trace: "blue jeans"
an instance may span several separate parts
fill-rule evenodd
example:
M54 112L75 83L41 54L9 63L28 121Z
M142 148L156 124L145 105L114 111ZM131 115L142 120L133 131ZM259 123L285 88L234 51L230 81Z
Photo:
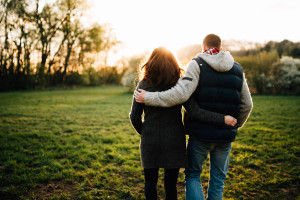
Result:
M194 138L189 138L187 150L188 158L188 166L185 171L186 177L186 200L205 200L202 187L201 185L200 176L202 172L202 166L204 161L207 157L208 153L210 153L210 176L207 200L220 200L223 198L224 184L226 177L228 169L229 159L229 155L231 148L231 143L207 143L201 142Z

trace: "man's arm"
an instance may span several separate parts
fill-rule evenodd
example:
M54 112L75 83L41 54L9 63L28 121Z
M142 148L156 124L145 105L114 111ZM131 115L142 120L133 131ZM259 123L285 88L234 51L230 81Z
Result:
M237 120L231 116L227 115L225 116L222 114L210 111L200 108L198 104L196 102L192 96L188 101L183 104L184 107L188 114L188 116L199 121L210 124L217 125L222 125L226 124L232 126L234 126L237 122Z
M198 84L200 73L200 69L196 61L192 60L188 65L186 72L184 77L180 78L175 86L174 85L171 89L161 92L143 92L141 95L136 93L135 95L137 102L144 103L148 106L167 107L171 107L186 102L195 90ZM142 98L138 96L142 95L145 94Z
M243 84L241 92L241 103L239 106L240 113L239 113L237 126L240 127L241 127L244 125L248 118L250 114L253 107L253 104L251 96L247 82L244 73L243 78Z

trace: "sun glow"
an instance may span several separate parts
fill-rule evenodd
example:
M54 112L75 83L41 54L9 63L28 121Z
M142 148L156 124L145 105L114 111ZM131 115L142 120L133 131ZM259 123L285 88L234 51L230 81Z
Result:
M106 23L110 23L115 32L118 39L123 42L116 57L138 54L145 51L150 51L159 46L164 46L174 52L179 48L187 45L196 44L201 44L202 39L206 34L213 33L217 34L223 39L229 39L253 41L262 43L271 40L278 40L288 39L294 41L299 41L300 30L296 22L297 16L300 10L300 2L295 0L287 0L283 2L278 0L270 1L269 0L263 1L258 0L246 1L232 0L226 1L220 0L208 1L188 0L184 1L168 0L130 0L126 1L120 0L94 0L91 7L90 20L101 24Z

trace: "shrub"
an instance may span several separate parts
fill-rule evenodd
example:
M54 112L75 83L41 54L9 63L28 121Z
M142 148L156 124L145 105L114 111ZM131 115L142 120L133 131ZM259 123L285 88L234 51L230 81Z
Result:
M122 84L130 89L129 90L129 91L133 91L135 88L137 84L137 73L135 72L129 72L125 73L125 74L122 79Z
M274 51L269 52L263 51L261 52L260 52L256 55L250 55L242 57L235 57L235 60L241 64L245 73L249 86L255 88L257 92L261 94L266 93L272 93L274 88L273 81L274 78L272 72L273 67L274 63L278 62L279 58L278 53Z
M122 78L122 84L130 89L129 90L129 91L133 91L135 88L138 82L138 75L139 67L144 60L145 58L146 52L144 55L138 56L134 56L130 58L127 65L127 69L125 72L123 77Z
M68 85L81 85L83 83L82 79L82 75L81 75L77 72L72 72L68 74L65 79L65 84Z
M300 59L284 56L278 62L274 64L273 70L274 78L274 85L277 92L277 93L292 94L300 94Z

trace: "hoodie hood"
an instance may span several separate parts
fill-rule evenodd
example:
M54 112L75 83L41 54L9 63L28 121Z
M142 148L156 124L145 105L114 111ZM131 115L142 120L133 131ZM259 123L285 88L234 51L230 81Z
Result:
M234 61L233 57L231 56L230 52L226 51L220 51L218 54L212 55L204 53L197 54L197 57L199 57L203 59L206 62L215 70L220 72L224 72L228 71L233 67Z

